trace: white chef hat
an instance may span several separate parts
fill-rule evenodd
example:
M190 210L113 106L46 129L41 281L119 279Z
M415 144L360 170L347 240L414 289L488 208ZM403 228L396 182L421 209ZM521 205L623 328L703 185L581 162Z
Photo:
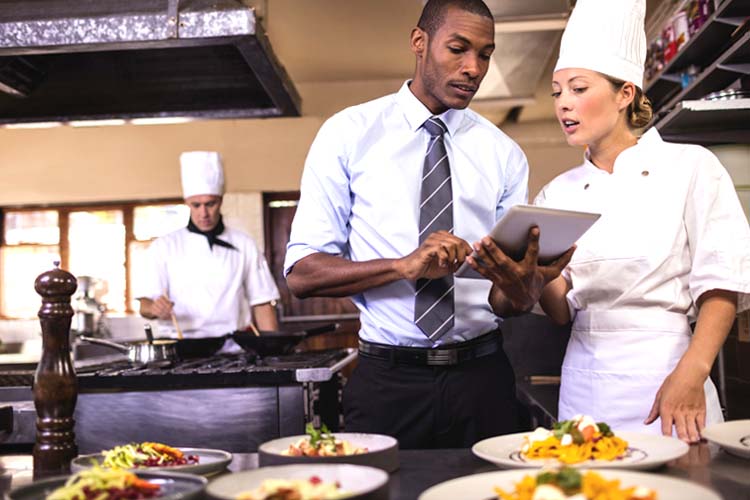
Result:
M218 195L220 196L224 194L224 178L222 165L220 157L217 152L204 151L191 151L180 154L181 173L183 196L185 199L196 195Z
M644 65L647 47L644 23L646 4L645 0L578 0L568 22L562 37L560 52L555 71L570 68L581 68L596 71L621 80L631 82L643 89Z

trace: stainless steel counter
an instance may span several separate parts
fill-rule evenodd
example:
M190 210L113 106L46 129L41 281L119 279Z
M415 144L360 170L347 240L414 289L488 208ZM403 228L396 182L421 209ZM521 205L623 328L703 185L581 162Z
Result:
M434 485L447 480L467 475L498 470L495 466L475 457L468 448L451 450L401 450L399 456L401 468L390 477L390 500L415 500L421 492ZM691 447L688 455L661 468L650 472L690 480L716 490L725 500L750 500L750 460L735 457L708 443L702 443ZM31 456L27 455L0 456L0 464L5 470L0 477L0 495L12 487L29 483L31 479ZM230 472L252 469L258 467L258 457L256 453L236 453L229 467Z

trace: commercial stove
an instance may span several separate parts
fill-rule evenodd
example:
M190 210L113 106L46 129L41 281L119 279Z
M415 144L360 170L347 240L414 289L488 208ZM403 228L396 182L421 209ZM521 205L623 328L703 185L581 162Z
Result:
M168 366L140 367L131 364L121 355L101 357L77 362L76 367L80 389L128 388L133 389L172 389L230 387L253 385L269 385L321 382L332 380L342 369L358 357L355 349L347 348L321 351L298 352L286 355L261 357L246 353L219 354L209 357L178 361Z
M211 357L180 361L165 367L139 367L131 365L123 355L98 356L76 362L79 391L75 414L76 441L81 453L99 452L102 446L111 446L134 441L159 441L181 446L224 449L233 452L253 452L265 441L282 436L303 434L305 422L324 423L336 431L341 423L341 391L344 381L340 370L357 358L356 349L342 348L331 350L302 352L281 356L259 357L245 353L218 354ZM0 402L14 406L14 431L6 442L20 444L33 443L35 414L30 388L34 370L8 370L0 372Z

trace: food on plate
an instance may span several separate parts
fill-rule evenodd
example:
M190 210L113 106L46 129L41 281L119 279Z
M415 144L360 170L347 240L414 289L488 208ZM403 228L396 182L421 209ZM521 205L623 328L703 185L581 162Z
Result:
M513 491L507 492L498 487L494 488L498 500L657 500L657 493L653 489L642 486L634 486L622 487L618 479L609 480L592 471L582 473L575 469L566 467L557 470L541 471L535 476L528 475L516 484Z
M289 445L288 449L283 451L281 455L294 456L344 456L367 453L369 449L356 447L347 441L338 439L337 440L324 423L319 430L314 428L313 424L308 422L306 429L307 437L302 438L295 443Z
M292 479L288 480L280 479L267 479L262 482L261 486L251 491L243 492L238 495L237 500L331 500L342 499L350 496L350 493L342 490L338 482L325 482L317 476L313 476L308 479Z
M95 467L77 473L69 478L64 485L58 488L46 497L46 500L108 500L131 499L145 499L159 496L161 486L139 478L133 473L120 469L106 469Z
M116 447L102 452L104 459L101 466L111 468L126 468L124 469L143 467L162 467L197 464L200 461L198 455L186 455L180 450L161 443L149 442L143 442L141 443L133 443Z
M540 427L525 438L520 452L528 459L556 459L565 464L581 463L587 460L606 460L611 461L625 456L628 450L628 442L614 435L607 423L596 423L590 416L578 415L571 419L556 423L551 431Z

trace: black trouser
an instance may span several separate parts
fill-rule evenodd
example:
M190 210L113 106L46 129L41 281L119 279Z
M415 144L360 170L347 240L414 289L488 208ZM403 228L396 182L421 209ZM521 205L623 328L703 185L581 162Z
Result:
M496 353L452 366L420 366L400 364L360 355L358 365L344 389L343 398L346 431L387 434L397 438L402 449L425 448L466 448L487 437L521 431L518 404L515 395L515 377L507 357L501 347Z

